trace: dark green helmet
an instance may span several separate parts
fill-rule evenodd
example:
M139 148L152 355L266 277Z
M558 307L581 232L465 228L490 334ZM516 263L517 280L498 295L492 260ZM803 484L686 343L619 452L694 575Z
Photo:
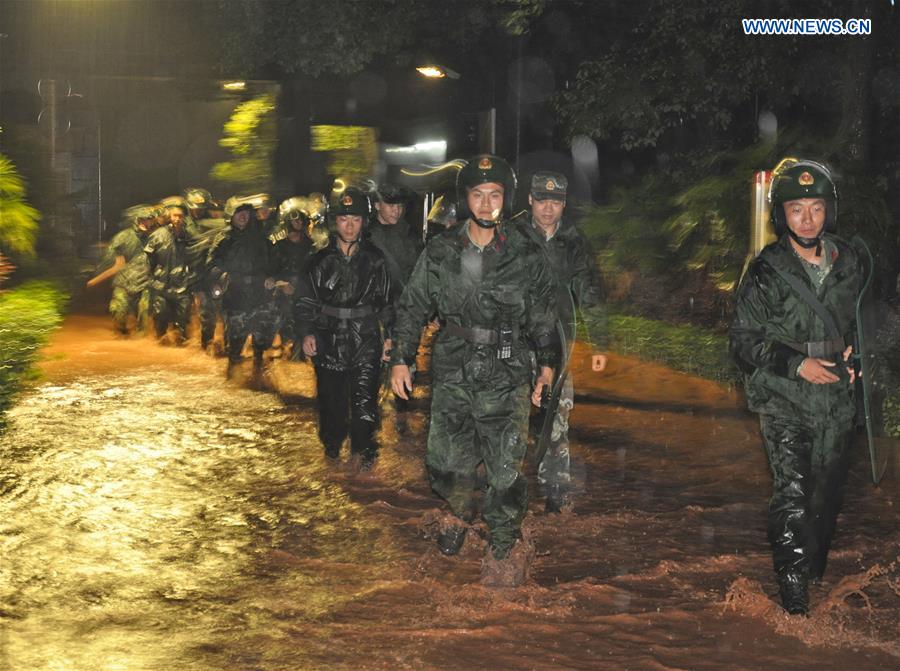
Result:
M122 216L123 227L133 226L137 226L141 220L154 220L158 214L152 205L141 204L130 207L123 211Z
M285 200L279 205L278 212L279 223L287 230L293 229L306 231L311 219L309 214L305 208L305 199L296 196Z
M209 191L202 188L193 187L185 189L184 194L184 199L191 210L207 210L212 204L213 200Z
M181 209L185 216L189 214L187 205L185 199L181 196L168 196L170 197L163 198L160 203L165 210L173 208Z
M224 209L223 216L226 222L230 223L234 215L239 210L244 209L255 210L254 201L255 196L239 197L241 196L232 196L226 201Z
M328 215L329 221L333 222L337 216L347 215L356 216L362 216L364 220L368 218L371 210L369 198L362 190L356 187L350 186L340 192L334 193L328 207Z
M409 188L388 183L383 183L373 192L373 196L376 201L388 204L401 204L405 205L414 199L415 193Z
M449 227L457 222L457 205L447 195L443 195L436 199L427 216L427 220L429 224L434 223L445 227Z
M803 159L785 158L778 165L773 172L768 198L771 205L771 221L775 232L779 237L788 231L783 204L790 201L805 198L820 198L826 201L826 218L823 230L833 229L837 215L837 191L829 169L818 162Z
M501 214L503 218L509 217L512 211L517 181L515 173L508 163L502 158L494 155L482 154L474 157L458 172L456 183L458 218L463 220L471 216L468 206L467 195L469 190L481 184L492 183L501 184L504 188L503 210Z

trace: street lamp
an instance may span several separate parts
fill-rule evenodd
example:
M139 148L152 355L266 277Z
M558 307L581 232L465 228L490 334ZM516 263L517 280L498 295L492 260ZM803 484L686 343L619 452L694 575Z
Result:
M458 79L460 78L460 74L445 66L434 64L428 64L415 68L420 74L427 78L443 78Z

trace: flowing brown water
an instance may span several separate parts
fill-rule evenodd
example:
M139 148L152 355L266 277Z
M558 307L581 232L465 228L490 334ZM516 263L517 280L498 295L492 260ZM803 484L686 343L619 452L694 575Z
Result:
M867 461L858 450L826 580L812 589L813 615L808 619L788 618L772 600L775 590L764 527L769 478L753 415L744 413L739 396L716 385L633 360L614 359L607 374L592 377L581 358L576 373L577 402L571 435L578 489L575 512L547 517L536 498L524 528L536 552L529 583L517 589L486 589L478 583L484 541L475 533L458 558L443 558L430 541L441 508L424 481L423 461L427 400L399 419L386 405L382 457L374 473L362 475L325 467L316 434L309 366L274 362L269 383L283 394L253 391L224 380L224 362L201 356L195 348L167 349L143 340L114 340L104 318L71 317L45 353L44 376L10 412L10 427L0 443L0 669L112 671L358 669L892 669L900 667L900 541L897 479L894 475L877 490L867 482Z

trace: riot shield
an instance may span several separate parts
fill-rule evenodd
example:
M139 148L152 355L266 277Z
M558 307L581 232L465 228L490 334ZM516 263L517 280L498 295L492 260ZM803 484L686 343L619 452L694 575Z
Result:
M878 334L884 312L878 309L873 290L874 260L868 245L858 236L854 236L850 243L860 256L865 275L864 284L856 303L857 340L854 347L861 374L858 389L862 394L861 414L865 424L866 435L871 462L871 476L874 484L878 484L886 471L889 461L900 440L892 438L885 433L883 408L886 396L884 361L879 343Z

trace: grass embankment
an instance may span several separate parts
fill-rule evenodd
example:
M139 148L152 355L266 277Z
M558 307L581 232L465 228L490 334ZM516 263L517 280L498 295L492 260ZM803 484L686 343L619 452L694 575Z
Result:
M622 354L659 363L673 369L726 384L740 384L740 375L728 353L728 339L726 335L688 325L677 325L634 316L611 314L609 320L611 349ZM889 435L900 438L900 389L890 389L883 407L885 432Z
M49 282L32 281L0 293L0 429L4 422L3 415L9 406L22 381L30 374L31 367L40 349L61 320L61 315L66 296L56 285Z

